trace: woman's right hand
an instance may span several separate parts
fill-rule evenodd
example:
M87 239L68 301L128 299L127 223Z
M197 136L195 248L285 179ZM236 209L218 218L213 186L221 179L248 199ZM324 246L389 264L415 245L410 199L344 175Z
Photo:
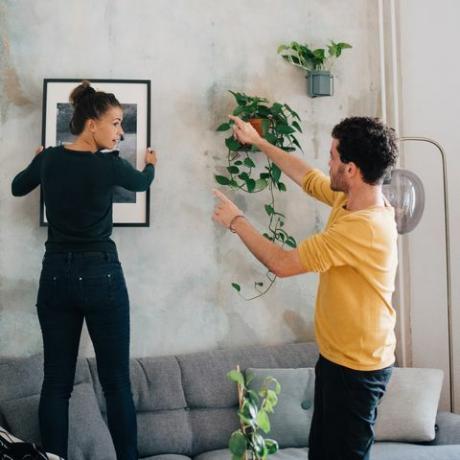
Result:
M156 153L152 148L148 147L146 150L145 155L145 163L147 164L151 164L155 166L157 162L157 158Z

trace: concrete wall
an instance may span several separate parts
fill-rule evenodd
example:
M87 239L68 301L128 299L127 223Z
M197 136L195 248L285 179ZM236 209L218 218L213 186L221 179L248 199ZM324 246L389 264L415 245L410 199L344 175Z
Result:
M304 133L300 138L307 160L326 170L331 129L336 122L349 115L379 115L379 80L377 2L365 0L292 0L285 2L270 0L219 2L208 0L114 0L108 1L0 0L1 63L0 128L0 353L21 356L41 350L41 338L34 306L46 230L38 226L39 192L17 200L10 195L10 182L14 175L28 164L41 137L42 78L81 78L152 79L152 144L159 153L158 174L152 189L150 228L116 228L114 234L131 294L132 354L138 356L164 354L257 343L280 343L313 338L312 321L317 278L313 275L278 281L268 295L250 303L239 298L229 285L234 280L245 286L266 272L232 234L216 227L212 221L214 175L225 160L224 136L214 131L233 107L228 88L288 103L302 116ZM306 83L303 72L285 63L276 53L278 44L296 39L322 46L328 39L344 40L354 45L335 66L335 97L312 100L306 96ZM299 241L321 228L327 212L288 183L288 192L279 197L281 207L287 211L287 228ZM260 230L267 222L261 209L267 197L236 195L236 200ZM84 332L80 353L92 355L91 343Z
M458 20L460 16L460 4L454 0L439 2L428 0L406 0L397 3L400 41L401 113L402 135L425 136L434 139L442 145L446 152L448 171L451 246L450 253L452 264L453 345L455 380L455 409L460 412L460 290L457 280L460 276L460 246L458 240L460 232L460 183L458 179L460 172L458 115L460 111L460 94L458 90L458 76L460 72L460 63L452 49L460 39ZM449 378L447 308L445 230L444 222L441 157L433 146L410 143L405 150L405 164L423 179L426 195L426 208L424 217L417 228L405 238L409 249L409 264L406 268L410 282L410 297L412 365L419 367L432 367L445 369L445 379L441 407L447 408L449 399Z

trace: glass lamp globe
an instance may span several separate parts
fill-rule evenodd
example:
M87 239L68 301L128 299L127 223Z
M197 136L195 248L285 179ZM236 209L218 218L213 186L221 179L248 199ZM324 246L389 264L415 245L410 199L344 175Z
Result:
M418 224L423 214L425 202L425 196L423 184L419 177L414 173L410 171L402 169L393 169L391 175L384 183L382 188L384 194L394 208L398 233L403 234L411 232Z

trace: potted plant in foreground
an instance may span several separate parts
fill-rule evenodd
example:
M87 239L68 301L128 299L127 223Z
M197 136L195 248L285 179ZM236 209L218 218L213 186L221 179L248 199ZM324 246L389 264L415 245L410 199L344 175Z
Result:
M343 49L353 48L350 44L343 42L337 42L331 41L326 48L313 49L307 44L300 44L294 41L289 44L283 44L278 47L278 52L286 60L292 64L301 68L307 72L307 89L308 95L312 97L325 96L329 96L333 94L333 77L330 70L334 61L341 56Z
M246 377L240 370L239 365L236 370L230 371L226 376L237 384L239 404L238 414L240 422L240 428L232 433L229 442L229 449L232 455L232 460L266 460L268 455L276 453L279 449L278 443L275 440L264 438L260 432L269 433L270 427L269 414L273 413L274 409L278 401L278 396L281 390L279 382L275 379L271 377L267 377L258 392L247 387L253 379L251 375Z
M281 170L266 157L257 158L255 147L241 144L231 134L224 140L228 150L227 157L226 175L215 175L216 183L247 193L257 193L268 190L270 201L265 204L264 208L269 220L267 231L263 234L268 239L283 246L296 247L296 242L293 236L289 235L284 228L286 219L284 214L277 209L275 203L275 191L282 192L286 191L286 186L282 180ZM266 98L230 91L234 97L237 104L233 114L252 124L258 129L263 137L272 144L288 152L301 147L295 135L302 132L300 125L300 116L287 105L277 102L270 104ZM266 272L267 280L254 282L255 295L244 299L252 300L266 293L274 283L276 276L270 272ZM218 126L217 131L223 132L231 130L234 121L227 121ZM233 288L241 294L241 286L237 283L232 283Z

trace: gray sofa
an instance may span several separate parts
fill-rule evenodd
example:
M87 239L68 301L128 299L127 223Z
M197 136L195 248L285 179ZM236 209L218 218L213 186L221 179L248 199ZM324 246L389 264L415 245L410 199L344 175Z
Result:
M314 343L300 343L275 346L239 348L163 357L133 359L131 363L133 394L137 411L139 447L140 459L150 460L231 460L227 448L229 436L239 426L236 414L237 397L234 385L226 379L226 373L238 364L243 368L297 368L314 367L318 354ZM95 359L81 359L78 363L75 388L71 401L70 437L69 442L70 460L113 460L114 456L105 422L105 405L102 391L97 375ZM42 378L42 359L40 355L27 358L0 358L0 424L18 437L39 442L38 418L37 413L39 394ZM371 460L460 460L460 416L448 413L439 413L437 419L438 430L435 441L421 445L399 442L377 442L373 449ZM306 459L308 454L307 445L285 445L281 443L281 452L269 458L276 460Z

